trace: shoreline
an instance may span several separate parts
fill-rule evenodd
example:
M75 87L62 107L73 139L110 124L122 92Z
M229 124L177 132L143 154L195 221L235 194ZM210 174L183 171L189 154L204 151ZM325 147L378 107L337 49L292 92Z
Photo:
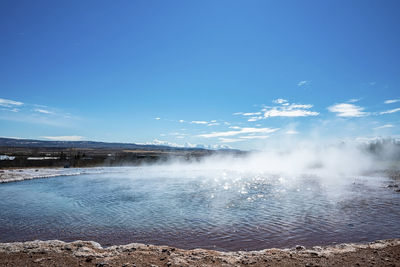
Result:
M56 177L67 176L74 176L86 174L98 174L103 173L106 168L109 169L115 167L95 167L73 168L51 167L42 167L34 168L28 167L26 168L12 168L0 169L0 184L5 183L17 182L22 181L36 179L40 179Z
M395 239L379 240L367 243L346 243L329 246L316 246L308 248L301 246L283 249L267 249L256 251L246 251L224 252L202 249L185 250L172 247L149 245L134 243L103 248L100 244L92 241L76 241L68 243L59 240L0 243L0 266L19 266L23 265L34 266L104 266L202 266L300 266L365 266L369 265L390 266L400 266L400 238Z

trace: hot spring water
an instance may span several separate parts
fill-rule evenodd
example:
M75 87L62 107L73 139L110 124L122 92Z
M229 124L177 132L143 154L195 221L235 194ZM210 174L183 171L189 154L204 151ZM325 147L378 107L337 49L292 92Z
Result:
M319 245L343 242L355 242L400 237L400 194L386 188L387 178L377 177L353 176L338 180L326 180L314 175L292 176L269 173L220 169L205 169L193 167L181 169L162 167L122 168L100 174L91 174L40 179L0 185L0 242L58 239L68 241L79 240L94 240L105 246L115 244L124 244L133 242L175 246L182 248L203 248L223 250L255 250L273 247L289 247L297 244L308 245Z

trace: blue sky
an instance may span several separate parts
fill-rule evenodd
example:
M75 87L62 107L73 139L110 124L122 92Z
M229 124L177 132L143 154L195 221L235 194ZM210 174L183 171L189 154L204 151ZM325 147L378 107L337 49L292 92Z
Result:
M250 149L283 139L331 138L348 139L400 136L400 28L400 1L128 1L0 1L0 136L54 140L90 140L145 143L166 143L189 146L198 144Z

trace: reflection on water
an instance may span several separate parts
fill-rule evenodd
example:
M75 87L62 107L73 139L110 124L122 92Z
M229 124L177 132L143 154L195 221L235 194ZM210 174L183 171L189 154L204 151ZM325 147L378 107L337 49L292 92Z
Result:
M222 250L255 250L273 247L289 247L297 244L312 245L331 244L341 242L355 242L400 237L400 194L384 188L385 178L371 177L353 177L339 181L310 177L283 177L279 175L235 173L223 170L210 172L198 170L177 172L147 168L124 168L120 174L110 173L41 179L0 185L0 242L24 241L37 239L86 240L95 240L103 245L122 244L134 242L176 246L182 248L206 248Z

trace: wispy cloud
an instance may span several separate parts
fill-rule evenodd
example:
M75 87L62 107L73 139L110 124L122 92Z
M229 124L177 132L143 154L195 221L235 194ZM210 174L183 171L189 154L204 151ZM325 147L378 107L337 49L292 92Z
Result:
M251 113L244 113L241 115L246 116L253 116L260 115L263 113L259 112L251 112L253 113L249 112Z
M351 98L353 99L349 99L347 102L351 103L355 103L361 100L358 98Z
M272 101L274 103L278 105L272 107L268 106L264 107L260 112L245 113L241 113L241 115L246 116L252 116L246 120L250 121L248 122L253 122L272 117L300 117L315 116L319 115L319 112L309 110L314 106L310 104L300 104L290 103L284 99L280 98Z
M291 104L286 101L284 102L282 101L276 102L276 100L273 102L278 103L280 102L281 106L271 107L267 107L263 109L264 113L264 118L275 117L298 117L315 116L319 115L319 112L312 111L308 110L314 106L310 104Z
M307 85L312 81L304 80L303 80L297 83L299 84L296 84L300 87Z
M277 99L273 100L273 103L280 104L284 104L288 102L287 100L279 98L280 99Z
M298 117L315 116L319 115L319 112L316 112L303 109L294 109L280 110L275 108L270 110L269 110L264 113L264 117L268 118L269 117Z
M385 114L389 114L399 112L400 110L400 108L397 108L389 110L381 112L380 113L381 115Z
M43 138L54 141L79 141L83 139L83 137L81 136L73 135L71 136L45 136L41 137Z
M20 109L16 108L2 108L2 110L10 112L12 112L16 113L20 111Z
M162 118L159 117L157 117L153 119L157 120L160 120Z
M217 126L221 124L222 123L217 122L217 120L212 120L210 121L192 121L188 123L193 124L204 125L211 126Z
M207 124L210 122L204 121L192 121L189 123L194 124Z
M289 130L285 132L285 134L292 135L300 134L298 133L300 132L293 130Z
M218 140L223 143L231 143L243 141L245 140L234 138L219 138Z
M390 104L400 102L400 99L390 99L383 102L386 104Z
M43 109L34 109L35 112L46 114L52 114L53 112Z
M11 107L20 106L24 104L22 102L6 99L0 98L0 106L7 107Z
M59 127L67 127L71 126L71 124L80 120L80 118L64 112L56 108L44 106L44 105L24 103L22 102L8 99L0 98L0 107L2 107L0 110L0 120L14 121L17 122L33 124L44 124Z
M244 128L240 128L239 130L233 131L213 132L211 133L198 135L198 137L211 138L219 137L223 137L234 136L242 134L259 133L272 133L280 129L278 128L256 128L246 127Z
M329 111L335 113L339 117L361 117L369 115L369 113L365 112L364 113L364 108L353 104L345 103L338 103L340 104L336 104L329 107L328 108Z
M239 138L244 139L265 139L270 137L267 135L249 135L247 136L242 136Z
M392 128L395 126L391 124L387 124L373 128L376 129L381 129L388 128Z

